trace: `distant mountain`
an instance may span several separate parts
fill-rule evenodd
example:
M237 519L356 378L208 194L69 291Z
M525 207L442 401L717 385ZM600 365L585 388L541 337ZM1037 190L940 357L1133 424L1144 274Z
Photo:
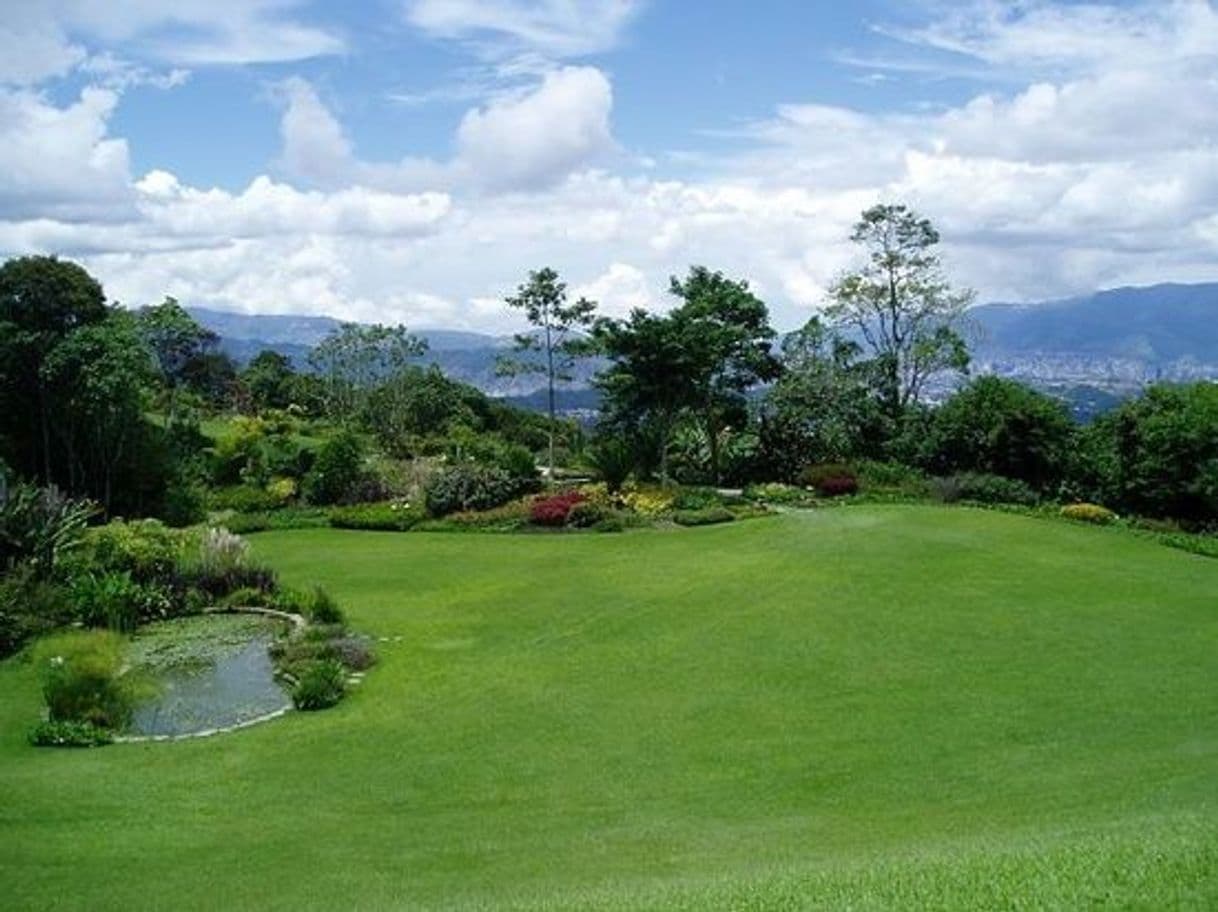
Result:
M1085 383L1103 388L1137 385L1160 378L1182 380L1218 377L1218 283L1199 284L1165 284L1147 287L1114 289L1080 297L1037 304L987 304L969 311L982 332L973 347L978 369L1048 381Z
M1021 379L1069 398L1080 414L1093 414L1155 379L1186 380L1218 377L1218 283L1170 284L1103 291L1090 295L1036 304L984 304L970 310L977 338L973 340L974 373L994 373ZM194 318L220 336L223 349L242 364L267 347L279 351L303 368L308 350L340 324L330 317L241 314L191 307ZM535 395L544 383L538 375L507 377L496 374L495 361L511 344L510 338L464 331L424 330L416 332L430 344L422 363L437 363L445 372L488 393L543 408L543 398ZM560 400L565 408L580 412L596 405L588 383L599 364L586 364Z

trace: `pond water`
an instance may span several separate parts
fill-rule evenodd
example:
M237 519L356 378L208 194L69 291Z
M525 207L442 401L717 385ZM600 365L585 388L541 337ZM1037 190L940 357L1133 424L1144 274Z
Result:
M250 615L209 615L151 624L143 628L132 643L130 659L134 668L153 682L157 693L136 708L129 731L137 735L185 735L238 724L287 707L291 699L275 679L268 647L283 628L278 622Z

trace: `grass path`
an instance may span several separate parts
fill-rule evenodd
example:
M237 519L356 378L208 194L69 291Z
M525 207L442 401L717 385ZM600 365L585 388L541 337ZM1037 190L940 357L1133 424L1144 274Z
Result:
M0 664L0 876L7 908L624 908L1059 907L1202 908L1218 906L1218 563L1114 532L966 509L859 506L687 531L574 536L410 535L309 530L256 535L255 550L294 584L323 583L348 605L355 626L391 640L361 689L340 708L202 742L119 746L88 752L33 751L22 740L39 702L27 667Z

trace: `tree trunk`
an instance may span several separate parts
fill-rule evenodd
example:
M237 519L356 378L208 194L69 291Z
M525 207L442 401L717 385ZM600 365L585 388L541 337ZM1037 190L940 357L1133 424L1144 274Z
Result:
M555 481L554 474L554 465L555 447L554 443L556 418L555 395L555 374L553 352L553 343L550 324L548 319L545 326L547 362L549 431L548 436L548 467L547 484L552 487Z

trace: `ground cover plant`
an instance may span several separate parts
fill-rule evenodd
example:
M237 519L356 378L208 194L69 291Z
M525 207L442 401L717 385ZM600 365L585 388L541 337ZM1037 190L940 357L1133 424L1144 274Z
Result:
M1214 789L1218 563L1164 547L1126 530L959 507L855 505L672 534L653 529L622 536L514 536L390 535L323 529L260 533L251 558L274 567L287 587L325 586L348 610L351 624L384 640L368 685L319 717L302 714L220 739L47 754L27 745L26 728L41 702L36 670L16 658L0 664L0 871L7 907L110 908L771 908L1212 908L1218 901L1218 810Z

